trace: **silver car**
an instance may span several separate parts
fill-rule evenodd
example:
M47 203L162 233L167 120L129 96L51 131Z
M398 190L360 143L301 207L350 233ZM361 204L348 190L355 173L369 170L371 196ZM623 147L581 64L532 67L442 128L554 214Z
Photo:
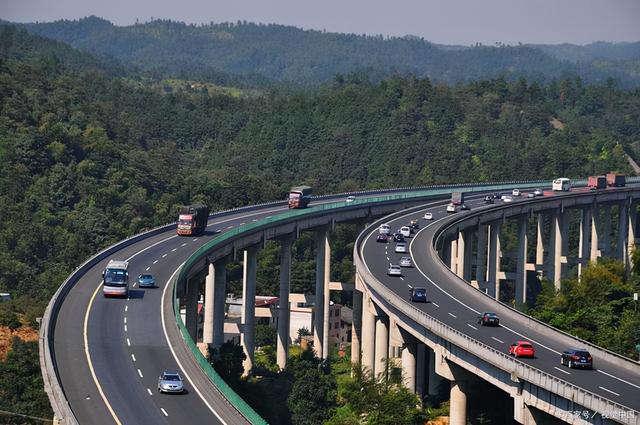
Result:
M403 256L400 260L400 267L411 267L413 266L411 257L407 256Z
M391 276L402 276L402 272L400 266L396 265L390 264L388 270L388 275Z
M184 392L184 386L183 381L181 377L178 373L173 373L164 371L159 377L158 380L158 391L162 393L180 393Z
M394 251L397 253L407 253L407 246L405 242L399 242L397 243L396 243Z

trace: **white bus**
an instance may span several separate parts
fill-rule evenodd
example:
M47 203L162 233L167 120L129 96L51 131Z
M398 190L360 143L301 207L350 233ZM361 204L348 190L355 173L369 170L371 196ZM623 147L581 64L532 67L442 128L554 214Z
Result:
M553 180L552 185L552 190L555 191L570 191L572 183L570 179L568 178L558 178Z
M104 297L113 296L127 297L129 288L128 277L128 262L117 260L110 260L107 266L103 272L103 293Z

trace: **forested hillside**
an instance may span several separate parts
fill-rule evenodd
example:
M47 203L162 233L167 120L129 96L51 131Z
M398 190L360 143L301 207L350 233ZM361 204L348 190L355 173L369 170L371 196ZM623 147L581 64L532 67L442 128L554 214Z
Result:
M199 26L160 20L121 28L95 16L75 21L67 20L26 25L29 31L65 42L88 52L114 57L162 77L187 76L219 83L262 85L268 82L286 82L306 86L314 86L330 80L337 74L365 72L376 81L396 75L412 75L450 84L504 76L511 81L521 77L540 82L576 75L589 82L605 81L609 77L616 78L623 87L637 87L640 82L640 77L629 64L629 60L640 58L638 54L629 59L630 48L625 49L624 63L610 62L605 66L587 61L567 62L568 57L590 54L578 46L563 45L559 50L550 45L547 51L536 46L438 46L416 37L391 38L310 31L283 25L261 25L245 22L212 24ZM611 46L613 52L623 49Z

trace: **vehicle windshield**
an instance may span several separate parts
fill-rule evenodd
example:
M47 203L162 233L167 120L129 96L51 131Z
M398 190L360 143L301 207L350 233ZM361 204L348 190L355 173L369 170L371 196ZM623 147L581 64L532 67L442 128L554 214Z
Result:
M140 279L152 279L152 275L148 274L144 274L140 276Z
M192 222L190 219L181 219L178 221L178 225L181 226L190 226Z
M104 275L104 284L110 286L126 286L126 271L123 269L110 269L106 268Z
M520 347L525 349L529 349L533 347L529 344L521 344Z
M485 313L485 316L493 318L497 317L495 313Z
M180 381L180 379L179 375L175 374L165 374L163 378L163 380L170 381Z
M300 199L301 196L300 193L297 193L293 192L295 193L290 193L289 198L290 199Z
M585 351L576 351L575 354L576 356L587 357L589 356L589 353Z
M422 288L418 288L414 290L414 291L416 295L426 295L426 289Z

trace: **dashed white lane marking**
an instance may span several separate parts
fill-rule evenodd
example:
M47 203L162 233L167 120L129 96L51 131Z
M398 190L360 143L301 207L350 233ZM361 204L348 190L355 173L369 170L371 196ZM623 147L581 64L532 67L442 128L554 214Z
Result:
M468 326L473 329L476 330L478 330L478 328L472 325L467 323L467 327Z
M183 247L187 245L187 244L188 243L184 243L180 245Z
M137 283L138 282L134 282L132 286L133 287L135 287Z
M272 217L273 216L269 216L265 217L265 219L271 219Z
M457 316L449 312L447 313L452 317L457 318Z
M439 305L437 303L433 302L432 303L433 305L439 308Z
M133 362L136 362L136 358L134 354L132 353L131 355Z
M150 266L146 268L145 271L149 271L151 267Z
M554 366L554 370L555 369L565 374L570 375L571 375L571 373L567 371L560 368Z
M164 408L161 408L162 413L167 417L168 417L168 414Z
M388 261L390 261L390 257L388 256L386 257Z
M124 320L124 324L128 323L127 322L127 318L125 315Z
M232 224L231 226L228 226L227 229L232 229L233 228Z
M167 254L163 254L162 257L162 258L166 258Z
M156 265L154 264L158 263L159 260L154 260L153 264Z
M606 388L601 386L599 386L599 388L605 391L615 395L618 396L620 396L620 394Z
M143 375L140 369L137 369L138 375L141 377L139 378L143 378Z
M192 242L196 242L199 238L196 238L192 240L194 241Z
M405 279L401 276L400 279L403 280Z
M246 224L247 223L244 222L240 223L240 226L242 226Z
M497 338L492 336L491 338L498 342L503 344L505 342Z
M617 377L613 375L598 369L598 372L610 377L616 379L620 381L636 388L640 389L640 386L637 385L623 379Z
M126 305L125 308L125 312L129 311L128 310L128 305Z
M174 252L178 249L176 248L174 248L170 251L173 252Z
M127 326L125 323L124 328L124 332L127 332Z
M131 346L131 343L129 338L125 339L127 340L127 345L130 346Z
M150 396L154 395L153 394L152 391L148 388L147 387L147 391Z

